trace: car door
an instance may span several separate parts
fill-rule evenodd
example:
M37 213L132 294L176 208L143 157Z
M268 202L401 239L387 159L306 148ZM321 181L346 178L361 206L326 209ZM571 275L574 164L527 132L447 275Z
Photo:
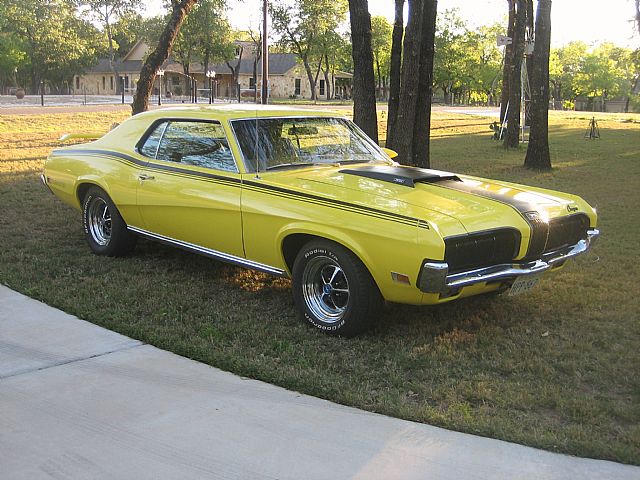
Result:
M145 230L162 240L176 243L180 242L244 258L240 204L241 180L237 166L220 122L183 119L173 119L156 122L138 146L138 152L146 162L140 173L137 191L137 203Z

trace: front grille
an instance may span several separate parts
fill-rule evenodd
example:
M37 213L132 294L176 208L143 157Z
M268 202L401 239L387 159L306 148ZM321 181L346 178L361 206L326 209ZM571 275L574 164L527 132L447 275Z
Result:
M549 232L545 252L550 252L565 247L574 245L583 239L587 238L587 231L589 227L589 217L583 214L577 214L553 219L549 222Z
M531 237L525 261L532 261L540 258L543 253L551 252L559 249L577 244L582 239L587 238L587 231L589 227L589 218L584 214L576 214L568 216L556 218L546 222L537 216L528 216L528 220L531 227Z
M449 273L456 273L461 271L490 266L510 262L518 254L521 237L519 231L505 228L460 236L445 238L445 260L449 267Z

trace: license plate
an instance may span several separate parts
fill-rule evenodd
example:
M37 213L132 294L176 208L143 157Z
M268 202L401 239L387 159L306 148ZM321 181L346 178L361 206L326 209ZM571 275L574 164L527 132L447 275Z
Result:
M535 275L519 276L514 282L509 291L508 296L513 296L522 294L531 291L537 284L541 276Z

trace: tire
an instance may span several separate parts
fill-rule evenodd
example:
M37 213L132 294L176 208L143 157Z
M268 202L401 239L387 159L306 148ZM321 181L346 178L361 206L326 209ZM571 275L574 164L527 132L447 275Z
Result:
M84 196L82 204L83 225L86 239L92 251L97 255L114 257L128 255L133 249L137 241L137 236L129 231L114 203L104 191L97 187L90 187Z
M329 334L347 337L352 337L364 331L372 326L382 305L382 297L368 270L352 252L340 245L330 241L318 240L306 244L297 255L293 268L293 294L295 303L302 320Z

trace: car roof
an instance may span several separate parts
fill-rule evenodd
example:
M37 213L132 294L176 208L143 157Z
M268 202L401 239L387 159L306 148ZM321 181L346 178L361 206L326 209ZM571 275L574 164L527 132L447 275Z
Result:
M229 120L262 117L318 116L325 116L342 117L343 115L333 111L310 108L298 107L293 108L287 105L267 105L245 104L228 104L226 105L180 106L174 106L153 110L136 115L137 118L146 118L150 120L173 117L174 118L213 118L219 120Z

